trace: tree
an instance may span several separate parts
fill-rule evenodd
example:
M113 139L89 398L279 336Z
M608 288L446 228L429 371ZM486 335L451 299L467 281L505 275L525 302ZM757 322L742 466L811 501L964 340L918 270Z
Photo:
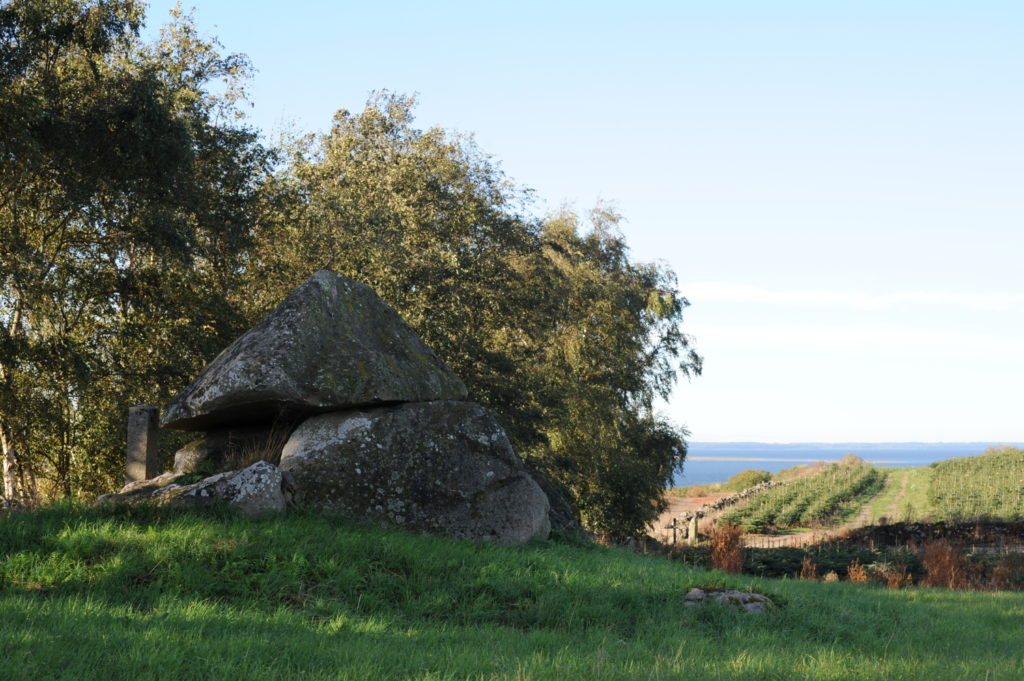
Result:
M253 132L232 125L230 118L247 65L243 58L218 56L215 43L198 39L190 18L179 15L155 45L142 45L137 38L143 6L133 0L11 0L0 9L0 194L0 437L3 454L3 495L10 501L35 496L39 480L45 493L67 495L110 487L120 468L125 407L132 402L163 399L243 325L228 292L242 269L236 253L252 225L255 189L267 160ZM206 88L213 78L230 81L226 95L211 96Z
M498 414L521 454L566 490L590 528L619 538L639 533L660 507L664 487L685 454L684 433L653 414L654 400L669 393L678 373L698 373L701 363L679 326L685 306L670 269L632 263L614 211L600 206L585 219L567 210L541 221L528 214L530 193L512 184L469 136L413 127L413 99L379 92L360 113L339 112L329 133L293 139L276 154L263 148L239 119L248 61L199 36L191 19L178 13L153 45L139 41L140 3L135 0L10 0L0 7L0 416L3 494L7 500L26 500L37 493L73 495L110 489L121 474L125 410L133 402L164 402L221 349L318 268L332 268L370 285L402 315L466 382L473 398Z
M679 327L687 301L676 292L674 274L662 266L633 264L618 226L621 217L607 206L598 206L590 215L587 230L573 211L564 210L548 218L543 224L543 248L532 263L533 277L540 277L546 292L543 308L533 310L546 320L546 332L538 340L543 352L534 355L529 372L541 378L539 402L543 405L545 445L526 448L526 456L569 490L586 526L614 537L636 536L664 507L664 488L686 455L685 433L653 414L655 398L668 397L678 374L699 374L702 362Z
M267 187L268 219L262 225L255 275L275 283L261 306L268 307L317 268L332 268L370 285L403 316L467 383L471 399L487 404L501 419L519 452L565 488L591 528L618 536L636 535L659 508L665 484L686 452L681 433L651 414L654 397L669 393L678 370L699 372L699 359L678 327L686 301L675 293L673 274L662 267L630 264L615 212L601 206L591 214L588 232L581 234L582 220L569 210L540 222L523 213L530 194L509 184L497 166L466 136L412 127L413 99L379 92L359 115L340 111L329 134L293 140L291 161Z
M422 131L412 127L414 99L385 92L375 94L361 113L339 112L328 134L292 141L290 161L267 188L266 200L277 216L262 223L253 274L264 294L256 303L265 312L316 269L332 269L369 285L398 312L468 385L472 399L488 404L500 404L504 425L524 438L537 433L538 412L515 385L520 366L503 337L516 333L529 319L529 310L514 297L525 287L513 262L538 249L538 228L519 214L527 195L509 183L492 160L478 149L471 137L450 134L438 128Z

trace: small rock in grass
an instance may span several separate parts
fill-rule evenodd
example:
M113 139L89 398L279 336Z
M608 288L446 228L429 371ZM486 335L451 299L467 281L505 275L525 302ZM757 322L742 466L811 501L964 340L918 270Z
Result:
M724 605L731 605L741 608L744 612L753 614L762 612L775 606L768 597L761 594L750 592L743 592L735 589L723 590L706 590L694 587L684 597L684 606L695 607L700 605L709 600L713 600Z
M704 599L705 595L704 590L695 587L690 590L686 595L685 599L688 601L698 601Z

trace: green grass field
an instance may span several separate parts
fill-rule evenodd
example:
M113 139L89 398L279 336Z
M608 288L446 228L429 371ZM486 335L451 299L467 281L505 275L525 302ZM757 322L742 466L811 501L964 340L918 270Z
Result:
M659 557L588 545L548 542L513 548L416 536L300 514L249 522L218 511L195 516L156 510L117 511L62 507L0 517L0 679L146 680L151 679L679 679L1019 680L1024 677L1024 650L1019 643L1024 594L951 592L940 589L885 590L868 586L748 578L697 569ZM753 587L782 604L767 615L747 616L723 607L683 608L682 595L693 586Z

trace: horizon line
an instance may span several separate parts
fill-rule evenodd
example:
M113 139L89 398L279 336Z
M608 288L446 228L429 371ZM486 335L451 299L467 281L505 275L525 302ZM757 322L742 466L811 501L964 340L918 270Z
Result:
M864 441L847 441L843 440L831 441L820 440L816 441L778 441L756 440L687 440L687 445L723 444L736 445L744 445L748 444L790 446L795 445L827 445L831 446L848 445L992 445L997 446L1001 445L1012 446L1024 445L1024 440L979 440L945 441L904 440Z

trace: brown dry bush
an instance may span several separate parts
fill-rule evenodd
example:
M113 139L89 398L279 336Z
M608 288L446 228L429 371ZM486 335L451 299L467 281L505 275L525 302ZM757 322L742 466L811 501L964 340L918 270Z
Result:
M805 555L801 565L800 576L799 574L800 579L817 580L818 576L817 567L809 555Z
M732 524L715 525L711 533L711 562L713 567L738 575L742 570L744 559L744 555L741 543L743 531L740 526Z
M876 574L880 581L890 588L901 588L912 585L913 579L909 573L908 566L902 563L899 562L891 564L887 563L883 564L877 569Z
M971 573L971 568L965 555L946 541L935 541L927 543L924 547L924 556L922 561L927 574L923 582L924 586L943 587L951 589L963 589L968 587Z
M864 583L868 582L870 578L867 568L860 563L859 559L854 559L854 561L849 565L848 572L849 579L851 582Z

